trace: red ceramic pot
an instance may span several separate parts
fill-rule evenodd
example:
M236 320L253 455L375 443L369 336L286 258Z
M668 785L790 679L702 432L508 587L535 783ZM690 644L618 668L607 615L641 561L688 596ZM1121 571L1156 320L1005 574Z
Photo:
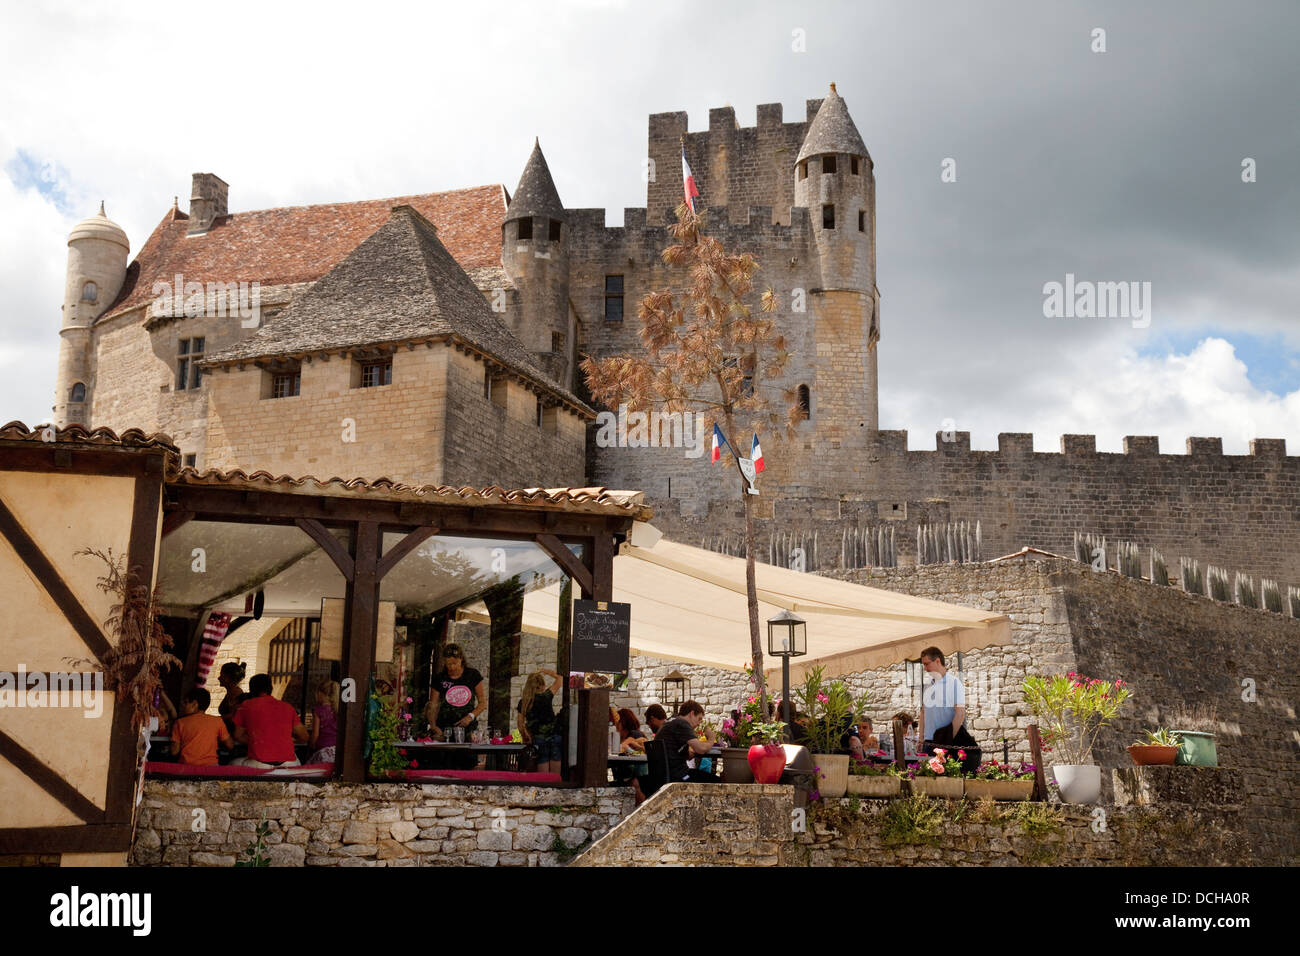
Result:
M765 745L754 745L749 748L747 761L753 773L755 782L761 784L773 784L778 783L786 765L785 749L779 744L767 744Z

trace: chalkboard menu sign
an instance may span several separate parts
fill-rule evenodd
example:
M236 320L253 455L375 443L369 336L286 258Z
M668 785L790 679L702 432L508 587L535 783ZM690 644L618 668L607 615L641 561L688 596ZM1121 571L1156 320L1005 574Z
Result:
M570 670L582 672L593 671L611 673L628 671L630 662L630 604L624 603L576 600L574 604L573 641Z

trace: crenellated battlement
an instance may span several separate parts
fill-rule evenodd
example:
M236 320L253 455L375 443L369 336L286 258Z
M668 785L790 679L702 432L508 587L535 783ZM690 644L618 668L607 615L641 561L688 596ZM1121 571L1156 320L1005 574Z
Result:
M1060 452L1040 452L1033 450L1033 433L1000 433L998 450L971 450L969 431L937 431L935 435L935 452L951 457L969 454L977 456L1000 456L1022 458L1032 455L1040 458L1061 456L1070 457L1093 456L1114 459L1125 457L1183 460L1190 458L1260 458L1282 460L1300 460L1300 456L1286 454L1286 439L1255 439L1249 442L1249 452L1245 455L1224 455L1221 437L1190 437L1186 439L1185 454L1160 453L1158 436L1124 436L1122 452L1097 452L1096 436L1088 434L1067 434L1060 436ZM913 455L933 455L931 451L908 448L908 430L879 430L873 451L877 456L906 454Z
M709 206L703 212L709 233L724 242L756 240L793 242L807 239L810 234L810 219L806 209L792 209L791 223L783 224L773 222L773 207L766 205L750 205L743 209L725 206ZM570 233L602 233L605 240L635 235L638 242L658 243L661 249L672 243L668 223L650 223L647 209L643 207L626 207L623 212L623 226L608 225L608 210L601 208L565 209Z

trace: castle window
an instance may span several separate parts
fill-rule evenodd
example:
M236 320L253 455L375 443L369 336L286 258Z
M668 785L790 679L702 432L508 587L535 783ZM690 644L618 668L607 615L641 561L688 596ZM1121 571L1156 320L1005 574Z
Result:
M561 237L561 229L562 225L560 221L553 219L549 219L548 235L549 241L559 241Z
M810 388L805 384L798 387L798 407L800 415L803 420L810 420Z
M272 384L271 397L276 399L290 397L297 397L300 393L300 383L301 371L299 367L276 372L272 377Z
M485 365L484 374L484 398L490 401L492 399L493 383L493 377L490 367Z
M361 388L392 385L392 362L391 358L381 360L364 362L361 366L360 383Z
M851 156L851 175L860 175L860 159L856 156Z
M859 232L865 232L865 226L866 222L865 217L865 211L859 211L858 218L858 228Z
M184 455L183 460L183 466L192 468L196 467L196 453L193 453Z
M533 223L531 217L526 217L518 220L517 227L518 227L517 236L518 240L531 240L533 236Z
M832 174L837 171L836 156L832 155L822 156L821 163L822 174Z
M565 348L565 341L566 337L564 333L560 332L552 332L551 338L552 344L552 353L562 353Z
M835 227L835 208L833 204L825 204L822 208L822 228L828 230L833 230Z
M202 359L205 346L205 340L202 336L188 339L181 339L178 344L178 360L176 386L177 391L189 389L199 389L202 378L202 371L198 364Z
M621 322L624 316L624 303L623 299L624 287L624 277L620 275L606 275L605 280L605 298L604 317L606 321Z
M84 283L81 299L83 301L93 303L97 301L97 285L92 281L88 281Z
M73 385L70 391L69 401L79 403L85 401L85 393L86 391L84 383L77 382Z
M543 417L544 409L543 402L539 396L536 400L536 425L540 428L543 423Z
M808 174L807 161L803 161L798 164L798 178L801 180L806 179Z

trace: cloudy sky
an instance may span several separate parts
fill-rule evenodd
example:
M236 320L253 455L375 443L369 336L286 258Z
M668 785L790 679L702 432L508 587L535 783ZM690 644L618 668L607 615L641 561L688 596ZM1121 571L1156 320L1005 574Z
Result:
M1244 453L1249 437L1282 437L1300 454L1300 64L1300 7L1293 2L1003 3L715 3L554 0L513 4L164 3L0 5L0 420L46 421L52 399L68 230L103 200L136 251L197 170L214 172L230 183L231 210L384 197L498 182L514 187L535 135L540 137L566 206L607 208L610 224L622 223L622 207L645 204L641 173L649 112L688 110L692 131L707 128L707 109L729 103L748 127L758 104L781 101L790 120L835 80L876 162L883 338L880 346L882 427L909 429L912 448L928 448L948 418L980 448L995 448L998 431L1033 431L1038 450L1058 450L1060 433L1097 433L1100 450L1118 450L1124 434L1159 434L1164 452L1182 452L1185 437L1222 435L1226 452ZM1045 317L1044 285L1075 281L1151 283L1149 317ZM1257 181L1242 182L1247 158ZM956 181L940 176L951 158Z

